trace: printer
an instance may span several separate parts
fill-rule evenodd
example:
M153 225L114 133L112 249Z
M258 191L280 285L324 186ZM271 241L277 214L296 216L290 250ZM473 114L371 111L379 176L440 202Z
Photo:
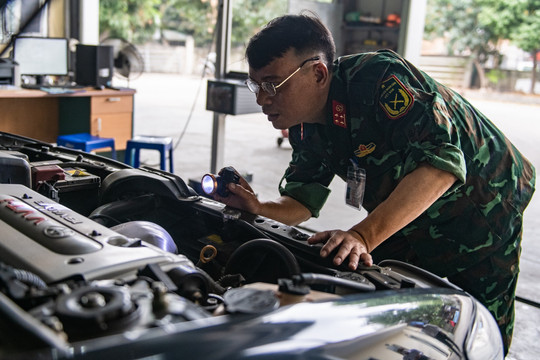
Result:
M9 58L0 58L0 85L20 85L20 77L18 74L18 64L13 59Z

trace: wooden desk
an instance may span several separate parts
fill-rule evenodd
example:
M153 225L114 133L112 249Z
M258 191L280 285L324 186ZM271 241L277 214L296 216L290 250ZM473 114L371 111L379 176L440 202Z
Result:
M55 142L58 135L86 132L98 136L115 138L115 147L120 150L125 149L127 140L133 137L133 98L136 91L131 89L114 90L108 89L100 90L88 89L76 89L76 92L67 94L52 94L39 90L0 90L0 130L48 142Z

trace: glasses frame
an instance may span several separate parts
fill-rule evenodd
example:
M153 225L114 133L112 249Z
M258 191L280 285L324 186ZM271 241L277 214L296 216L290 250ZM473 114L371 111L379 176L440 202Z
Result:
M307 59L302 62L297 69L282 81L278 84L271 82L264 82L260 83L260 84L249 78L245 82L245 83L250 91L258 95L261 89L265 91L268 95L274 97L277 93L277 89L283 85L292 77L307 63L311 61L315 61L320 60L320 56L316 56Z

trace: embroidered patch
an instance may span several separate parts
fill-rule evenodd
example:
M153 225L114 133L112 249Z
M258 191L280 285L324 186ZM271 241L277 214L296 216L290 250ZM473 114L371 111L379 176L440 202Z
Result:
M368 145L360 144L357 150L354 151L355 156L360 157L358 158L363 157L371 153L375 150L376 146L374 143L369 143Z
M332 101L333 113L333 122L334 124L344 128L347 128L346 117L346 109L345 105L335 100Z
M411 93L395 75L392 75L382 82L381 87L381 94L379 102L385 112L390 119L398 119L407 113L414 103L414 99Z

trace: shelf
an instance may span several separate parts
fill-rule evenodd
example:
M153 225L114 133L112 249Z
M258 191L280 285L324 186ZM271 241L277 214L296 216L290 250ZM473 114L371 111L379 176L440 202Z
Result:
M357 24L346 23L344 27L345 30L351 30L355 31L359 30L370 31L377 31L384 32L382 31L395 32L399 32L399 27L390 27L382 25L365 24L361 24L355 25Z

